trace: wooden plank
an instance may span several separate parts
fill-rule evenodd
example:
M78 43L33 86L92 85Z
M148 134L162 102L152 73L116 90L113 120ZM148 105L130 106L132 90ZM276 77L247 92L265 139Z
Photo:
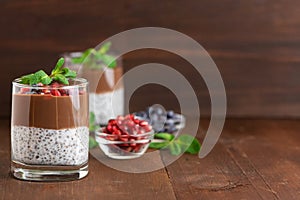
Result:
M257 190L265 190L265 188L261 188L259 182L252 175L252 170L259 174L261 180L268 186L267 190L272 193L274 199L298 199L300 192L300 161L299 157L300 151L299 146L300 136L298 131L300 127L298 120L283 121L253 120L245 121L241 124L238 120L231 122L231 126L229 130L227 130L229 134L223 134L227 136L224 142L226 142L227 150L249 178Z
M173 184L175 193L178 199L261 199L261 197L250 183L248 179L244 176L242 172L229 156L221 145L217 145L213 152L206 158L201 160L194 155L185 155L171 165L167 167L169 175Z
M205 158L201 160L192 155L185 155L171 165L167 167L168 172L172 182L177 199L265 199L298 199L299 195L300 187L299 181L300 177L299 144L299 136L298 131L300 127L298 121L270 120L227 120L223 134L219 142L212 152ZM202 124L202 128L207 127L207 121Z

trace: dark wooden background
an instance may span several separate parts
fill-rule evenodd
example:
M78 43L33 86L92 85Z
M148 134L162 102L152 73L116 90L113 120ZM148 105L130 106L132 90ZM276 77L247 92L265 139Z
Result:
M136 0L114 2L92 0L88 1L54 0L49 1L31 0L26 1L16 0L0 0L0 49L1 71L0 75L1 95L0 102L1 108L0 117L9 119L10 111L11 81L15 78L45 66L48 71L62 52L82 50L96 45L108 37L128 29L146 26L155 26L173 29L188 35L199 42L210 54L216 63L223 77L228 97L228 117L270 117L283 118L300 116L300 7L300 0L249 0L245 1L233 0L169 1ZM178 68L189 79L197 93L200 103L201 110L204 115L209 115L210 106L206 88L200 76L195 76L192 67L183 60L172 54L153 50L142 50L124 55L125 71L139 64L150 62L159 62ZM168 107L177 107L177 100L170 101L171 93L162 87L152 85L140 88L132 98L130 107L136 109L152 103L168 103ZM142 96L149 95L149 91L159 94L145 102L141 102Z

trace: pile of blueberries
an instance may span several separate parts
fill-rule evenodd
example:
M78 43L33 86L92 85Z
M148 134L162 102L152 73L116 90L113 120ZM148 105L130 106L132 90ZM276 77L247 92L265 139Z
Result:
M146 109L145 111L141 111L134 113L135 116L147 121L153 128L156 133L160 133L163 132L168 133L172 133L172 134L176 133L180 130L179 129L183 128L185 124L185 120L184 116L176 113L172 110L167 111L160 105L155 104L147 108Z

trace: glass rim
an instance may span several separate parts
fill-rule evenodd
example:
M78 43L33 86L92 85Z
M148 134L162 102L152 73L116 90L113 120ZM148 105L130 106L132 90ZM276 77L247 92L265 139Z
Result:
M109 136L114 136L116 135L105 133L103 131L104 127L102 127L100 128L95 131L95 135L98 136L106 137ZM129 136L131 137L142 137L151 136L155 134L155 132L153 129L149 131L142 134L132 135ZM127 136L122 136L122 135L119 137L129 137Z
M54 89L70 89L83 87L87 87L89 83L86 79L82 78L75 78L73 79L69 79L74 81L74 84L72 85L65 85L53 88ZM17 78L12 81L13 86L16 86L22 88L42 89L49 89L49 85L41 86L34 86L21 83L20 84L21 78Z
M65 52L61 54L61 56L65 56L68 57L68 56L72 58L74 58L82 56L82 53L83 55L84 51L72 51L70 52ZM109 51L108 55L116 56L116 52L115 54L114 51ZM87 55L89 56L92 54L90 53ZM117 58L118 60L121 56Z
M68 57L72 58L76 57L74 58L79 57L84 53L81 51L75 51L73 52L66 52L62 54L61 55L65 57L70 56Z

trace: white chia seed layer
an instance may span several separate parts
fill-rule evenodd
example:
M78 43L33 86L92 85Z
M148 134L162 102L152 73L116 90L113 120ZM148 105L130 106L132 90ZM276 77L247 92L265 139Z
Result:
M119 115L124 115L124 88L122 87L118 89L111 92L103 93L90 93L89 99L90 111L95 113L96 118L96 122L99 124L107 124L108 120L114 118Z
M40 128L21 126L12 126L11 134L12 144L12 159L26 164L49 165L72 165L74 166L83 164L88 161L88 149L89 131L88 127L80 127L69 129L63 129L57 130Z

